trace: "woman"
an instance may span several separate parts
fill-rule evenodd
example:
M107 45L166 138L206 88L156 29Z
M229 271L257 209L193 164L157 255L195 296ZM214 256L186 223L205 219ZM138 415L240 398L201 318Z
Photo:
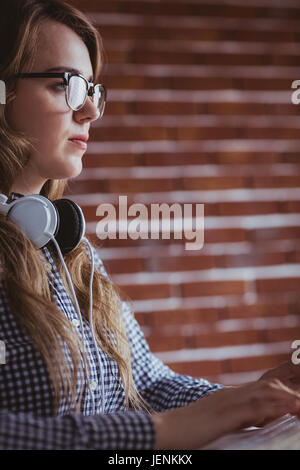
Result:
M73 305L65 272L53 244L37 249L19 226L3 214L0 218L0 257L2 269L0 296L0 338L6 346L6 363L0 366L0 448L51 449L161 449L198 448L223 434L245 426L261 424L289 412L298 413L300 403L295 395L272 382L272 377L280 377L288 385L297 379L297 370L288 364L264 376L262 380L238 387L227 387L174 373L151 354L141 331L126 302L121 302L117 290L108 277L95 251L96 265L93 287L93 321L88 316L91 259L83 242L64 255L74 285L80 312ZM105 88L85 84L98 81L102 61L101 41L95 29L83 14L60 0L2 0L0 20L0 78L6 83L6 105L0 107L0 192L13 200L24 195L41 195L53 201L61 198L69 178L77 177L82 169L82 161L91 123L102 115L105 102Z

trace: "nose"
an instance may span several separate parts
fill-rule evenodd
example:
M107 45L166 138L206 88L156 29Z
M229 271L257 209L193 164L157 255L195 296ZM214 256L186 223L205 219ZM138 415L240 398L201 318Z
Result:
M87 97L86 101L83 107L77 111L74 111L74 116L75 120L82 123L83 122L92 122L98 119L100 115L100 111L99 111L98 107L96 107L90 97Z

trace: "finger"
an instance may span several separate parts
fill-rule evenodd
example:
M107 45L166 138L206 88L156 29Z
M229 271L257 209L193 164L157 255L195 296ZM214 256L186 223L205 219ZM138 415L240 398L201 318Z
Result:
M296 398L300 399L300 392L297 391L288 386L278 379L275 379L269 384L271 388L273 388L277 390L283 391L291 395L296 397Z

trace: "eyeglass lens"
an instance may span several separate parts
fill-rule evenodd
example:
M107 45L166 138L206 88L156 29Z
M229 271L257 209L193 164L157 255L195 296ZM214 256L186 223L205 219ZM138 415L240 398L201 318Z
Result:
M79 77L75 76L71 76L69 81L69 85L67 88L67 98L69 106L74 110L78 110L83 104L85 100L87 91L87 89L85 81Z
M87 94L87 85L84 79L78 76L72 76L69 81L69 85L67 88L67 100L70 107L74 110L78 110L82 107L85 102ZM97 84L94 89L93 102L95 106L99 108L100 112L100 115L102 115L104 110L105 101L104 100L104 93L101 89Z

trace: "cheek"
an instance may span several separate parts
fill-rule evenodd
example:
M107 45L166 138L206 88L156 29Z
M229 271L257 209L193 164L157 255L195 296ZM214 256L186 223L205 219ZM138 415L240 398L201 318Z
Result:
M24 86L20 85L17 89L15 98L9 106L8 109L8 119L10 124L12 128L18 131L25 133L27 137L31 137L31 129L33 123L33 128L36 120L36 116L39 102L38 98L32 91L28 86Z
M7 115L10 125L16 130L20 131L36 146L37 150L40 148L44 150L49 146L53 146L54 143L59 144L61 135L67 135L70 127L70 121L71 117L68 111L60 112L55 105L55 100L43 90L35 93L30 93L30 89L19 90L16 98L9 107Z
M30 137L30 132L32 128L34 129L40 120L43 120L43 116L49 109L49 100L46 95L40 87L35 86L35 84L31 85L25 78L18 85L15 98L9 106L8 114L10 123L13 128L19 131L24 132Z

